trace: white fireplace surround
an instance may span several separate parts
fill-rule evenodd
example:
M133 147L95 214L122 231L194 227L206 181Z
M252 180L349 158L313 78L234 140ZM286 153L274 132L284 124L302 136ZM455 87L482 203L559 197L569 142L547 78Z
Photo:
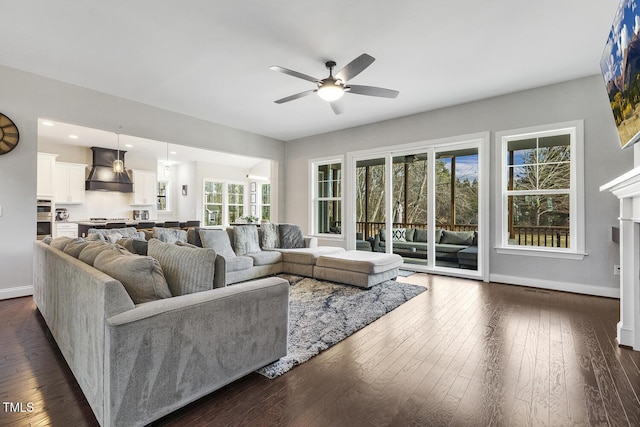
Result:
M628 172L600 187L600 191L611 191L620 201L620 264L621 268L620 277L620 321L617 326L617 340L619 345L631 347L635 350L640 351L640 165Z

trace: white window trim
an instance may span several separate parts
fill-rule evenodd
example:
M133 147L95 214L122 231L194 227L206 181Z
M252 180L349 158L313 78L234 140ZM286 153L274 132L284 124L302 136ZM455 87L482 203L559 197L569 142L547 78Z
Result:
M260 197L259 198L259 200L260 201L256 200L257 204L259 207L259 212L257 208L256 216L257 216L262 220L263 211L263 207L267 206L270 208L272 204L271 201L271 192L270 195L270 199L268 204L264 204L263 201L262 197L263 193L263 186L266 185L270 185L271 187L271 181L266 181L268 182L260 183L259 192L256 192L256 198ZM270 222L271 218L269 218Z
M212 178L203 178L202 196L202 216L204 213L205 207L207 204L205 201L206 182L218 183L222 184L222 212L223 220L221 225L215 225L210 227L226 227L232 224L228 223L229 217L229 205L228 195L229 197L228 186L231 184L238 184L244 186L243 197L244 201L242 205L243 207L243 216L247 216L248 209L247 196L248 186L246 182L242 181L236 181ZM236 207L241 205L232 205ZM203 224L205 222L203 217Z
M165 183L165 201L166 209L163 210L159 209L158 210L159 213L171 213L170 196L170 187L171 181L168 179L163 179L161 180L157 180L156 185L156 193L158 192L158 187L161 182ZM159 195L157 194L156 194L156 198ZM156 204L157 206L157 202L156 200Z
M310 196L309 215L310 222L309 225L310 235L330 239L337 239L342 240L344 235L344 228L345 224L344 220L345 208L345 167L344 156L330 156L332 157L318 158L309 160L309 172L310 178L309 183L310 187L309 192ZM341 207L341 215L340 219L341 227L341 233L317 233L318 218L317 203L319 201L317 193L318 184L317 177L317 169L319 166L338 163L341 165L341 175L340 192L341 196L338 198L323 198L323 200L335 199L340 201Z
M585 251L585 216L584 193L584 124L583 120L572 121L504 131L496 132L495 137L495 145L500 165L500 179L496 180L496 213L496 229L495 233L496 252L502 254L547 257L581 260L587 255ZM558 248L534 246L520 246L508 245L508 201L506 187L508 180L507 155L507 143L512 140L555 135L565 133L571 134L570 147L571 151L570 162L571 177L570 192L570 248Z

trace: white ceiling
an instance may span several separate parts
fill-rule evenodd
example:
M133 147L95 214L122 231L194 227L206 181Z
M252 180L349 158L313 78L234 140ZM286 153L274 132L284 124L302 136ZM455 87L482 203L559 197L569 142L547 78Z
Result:
M81 1L73 0L1 0L3 38L0 44L0 64L218 123L283 140L289 140L416 113L599 73L599 62L619 0L466 0L450 1L398 0L394 2L377 0L325 0L320 2L304 0L238 0L188 1L146 0ZM346 94L345 113L337 117L326 103L313 95L280 105L272 101L313 87L312 83L269 70L270 65L278 65L317 77L327 77L324 61L335 60L339 69L364 52L377 59L369 68L352 80L354 84L387 87L401 92L396 100Z

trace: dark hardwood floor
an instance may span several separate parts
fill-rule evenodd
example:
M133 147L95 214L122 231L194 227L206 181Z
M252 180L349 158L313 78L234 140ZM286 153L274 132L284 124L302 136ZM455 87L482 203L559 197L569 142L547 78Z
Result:
M619 300L418 274L398 280L429 286L427 291L323 353L273 381L253 373L153 424L160 426L388 426L419 426L442 425L467 426L508 426L621 425L640 426L640 353L618 347L615 341L616 324L619 319ZM98 424L30 297L0 301L0 395L4 404L0 411L0 426L89 426ZM6 402L23 403L23 412L8 412ZM25 405L32 402L32 413Z

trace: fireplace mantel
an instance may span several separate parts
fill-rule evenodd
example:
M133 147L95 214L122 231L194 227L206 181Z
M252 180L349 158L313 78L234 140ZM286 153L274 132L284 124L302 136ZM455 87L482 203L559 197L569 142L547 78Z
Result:
M631 347L635 350L640 351L640 166L639 166L600 187L600 191L609 191L619 198L620 204L620 264L621 268L620 277L620 321L617 326L617 340L619 345Z

